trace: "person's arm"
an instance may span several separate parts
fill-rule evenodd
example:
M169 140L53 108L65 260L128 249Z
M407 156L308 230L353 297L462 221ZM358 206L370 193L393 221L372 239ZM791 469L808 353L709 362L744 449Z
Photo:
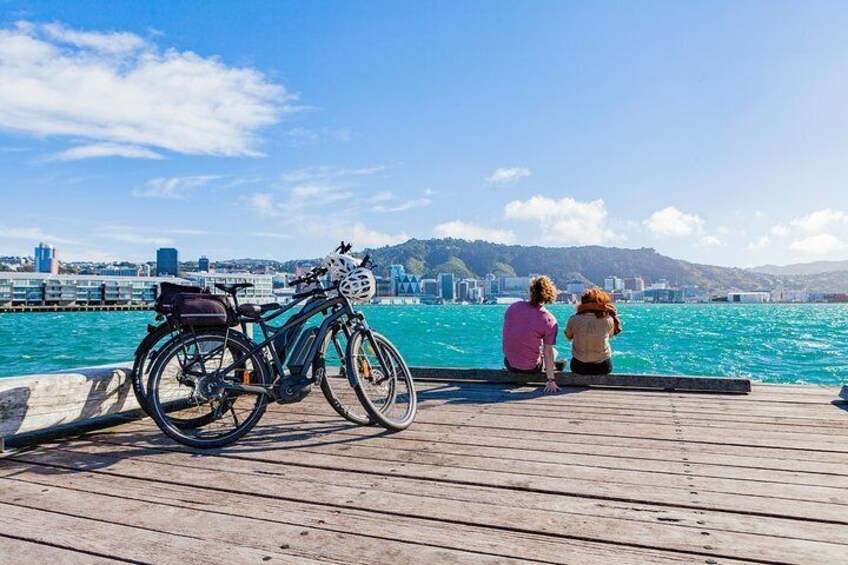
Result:
M574 333L572 325L572 318L569 318L565 331L565 336L567 340L572 341L574 338Z
M555 357L553 345L549 345L545 344L543 348L543 364L546 376L546 381L545 392L556 392L560 390L555 380Z

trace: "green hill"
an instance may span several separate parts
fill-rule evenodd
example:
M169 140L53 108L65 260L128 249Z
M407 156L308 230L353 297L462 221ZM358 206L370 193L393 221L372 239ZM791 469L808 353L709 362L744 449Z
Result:
M634 249L594 246L555 248L497 244L481 241L469 241L454 239L440 239L422 240L412 239L403 244L367 250L383 268L391 264L402 264L414 272L434 276L440 272L452 273L461 277L482 277L489 273L501 275L528 275L538 273L548 274L560 285L575 277L601 285L606 276L615 275L622 277L641 276L649 283L663 278L675 285L696 284L707 290L771 288L777 277L747 270L695 264L664 256L649 248Z

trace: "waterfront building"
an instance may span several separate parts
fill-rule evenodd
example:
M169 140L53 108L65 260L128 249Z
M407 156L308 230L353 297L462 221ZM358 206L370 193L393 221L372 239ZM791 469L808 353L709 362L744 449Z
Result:
M478 280L474 279L463 279L457 283L457 299L462 302L479 302L482 297L482 288Z
M420 279L421 300L425 302L434 302L439 296L437 279L428 279Z
M248 283L254 286L240 290L238 294L239 299L245 302L263 303L272 302L274 298L273 285L273 275L267 275L242 272L240 273L190 273L186 275L187 279L201 286L208 287L213 294L225 294L214 286L218 284L229 284Z
M378 296L372 299L372 304L387 305L417 305L421 303L421 300L419 296Z
M402 274L394 279L394 284L395 296L402 297L421 296L421 283L419 277L413 274Z
M157 276L178 276L179 272L179 267L178 250L174 248L159 248L157 252L156 268Z
M395 293L394 288L394 282L391 278L383 276L375 276L376 288L375 292L375 296L382 297L394 296Z
M134 266L133 267L119 266L112 265L112 266L105 267L98 270L98 275L103 276L111 277L114 276L140 276L139 268Z
M455 280L455 276L451 273L440 273L437 275L438 287L438 295L442 300L449 301L453 301L456 299Z
M613 293L621 291L625 289L624 283L624 279L620 278L616 276L607 276L604 281L604 290L609 293Z
M158 295L160 283L165 280L175 280L157 277L82 275L53 275L49 273L34 273L9 272L0 274L0 306L6 307L23 306L86 306L109 305L151 305ZM188 283L179 278L176 282Z
M53 246L45 244L42 241L34 250L34 271L40 273L58 274L59 264L56 254L56 250Z
M578 279L572 279L566 282L566 293L574 295L581 295L586 288L586 284L582 281Z
M678 289L664 288L652 288L654 287L644 290L642 294L645 302L662 303L684 303L684 296L682 291Z
M643 277L631 277L629 278L625 278L623 282L624 284L624 290L629 291L633 291L640 292L645 289L645 283Z
M205 256L201 256L198 261L198 271L203 272L210 272L210 263L209 259Z
M731 303L765 303L770 301L771 297L770 292L759 291L754 292L729 292L727 296L727 301Z
M493 274L491 273L486 275L485 280L484 278L483 296L488 299L497 295L499 291L498 278Z
M650 285L650 289L659 290L664 290L669 289L669 285L667 280L665 279L660 279L654 283Z
M532 280L536 275L532 275L528 276L504 276L500 277L498 294L499 296L523 298L528 294L529 287Z

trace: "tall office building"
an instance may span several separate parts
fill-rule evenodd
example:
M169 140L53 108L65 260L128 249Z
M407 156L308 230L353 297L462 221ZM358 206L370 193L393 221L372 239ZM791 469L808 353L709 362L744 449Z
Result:
M455 278L453 274L447 273L439 273L437 277L438 283L439 297L447 301L452 301L456 299L455 288Z
M161 248L157 250L157 266L156 268L158 276L178 276L179 270L178 250L174 248Z
M604 290L608 292L614 292L624 290L624 279L614 276L607 276L604 281Z
M42 242L36 247L34 252L35 272L42 273L58 274L58 261L55 248Z
M198 271L203 272L209 272L210 268L210 262L208 258L202 255L198 261Z

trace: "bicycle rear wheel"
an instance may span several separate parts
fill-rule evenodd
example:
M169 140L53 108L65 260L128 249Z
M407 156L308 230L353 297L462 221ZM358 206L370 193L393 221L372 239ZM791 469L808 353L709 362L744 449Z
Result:
M353 334L348 342L346 365L348 374L353 376L354 390L362 405L374 421L389 430L398 431L405 429L411 424L415 417L417 409L417 396L410 371L399 351L387 338L375 332L359 330Z
M163 432L179 443L196 448L217 448L231 444L247 434L258 422L265 410L269 399L265 394L248 392L234 392L222 387L223 382L241 383L247 380L251 385L267 386L271 385L271 373L260 351L250 354L252 342L237 331L201 330L183 334L162 349L151 371L147 389L147 397L151 416ZM220 370L241 358L245 359L227 374L221 374ZM187 427L183 424L187 420L194 420L198 425Z
M136 350L132 375L132 388L138 403L146 415L151 416L150 408L148 404L147 387L151 371L161 350L169 345L171 341L179 339L179 330L170 323L162 323L147 334ZM211 409L208 413L187 418L172 417L172 424L182 428L202 427L214 420L215 416Z
M321 371L317 379L320 383L321 390L332 408L341 416L349 421L358 425L368 425L374 423L368 412L364 407L351 386L345 362L348 342L347 338L342 331L335 330L327 333L321 349L320 365L315 367L314 371Z

